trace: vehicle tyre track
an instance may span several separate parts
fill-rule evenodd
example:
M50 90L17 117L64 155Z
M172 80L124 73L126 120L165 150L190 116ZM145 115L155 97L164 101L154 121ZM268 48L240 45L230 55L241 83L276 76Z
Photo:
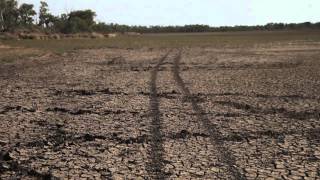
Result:
M162 121L160 117L159 103L159 99L157 89L157 84L156 82L159 69L163 62L168 56L170 52L167 53L167 54L160 58L160 59L157 64L153 69L151 72L151 78L149 86L150 88L150 114L152 118L151 127L150 132L151 130L151 148L149 151L149 155L150 161L147 165L147 170L150 177L156 179L165 179L165 174L163 171L164 163L163 154L164 150L163 145L163 136L161 131L162 127Z
M180 50L178 54L174 59L174 64L172 68L173 77L177 85L181 90L185 97L190 100L189 102L191 103L193 111L195 112L197 117L201 122L208 132L210 136L210 140L213 145L215 145L219 153L219 158L223 163L227 165L228 170L235 179L241 179L239 180L246 179L246 178L238 169L235 162L235 158L229 150L224 146L223 136L220 131L219 133L218 127L210 122L208 118L205 114L205 112L197 102L197 98L193 96L188 88L185 84L183 80L180 75L180 69L179 65L181 58L182 51Z

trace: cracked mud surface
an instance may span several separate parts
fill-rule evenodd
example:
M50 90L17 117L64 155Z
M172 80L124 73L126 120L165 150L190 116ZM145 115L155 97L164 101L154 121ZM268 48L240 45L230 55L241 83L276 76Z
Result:
M202 48L160 49L116 49L82 50L60 56L52 55L9 64L2 64L0 70L0 120L0 179L126 179L297 179L320 179L320 173L320 47L313 45L306 48L304 43L303 47L298 46L230 49Z

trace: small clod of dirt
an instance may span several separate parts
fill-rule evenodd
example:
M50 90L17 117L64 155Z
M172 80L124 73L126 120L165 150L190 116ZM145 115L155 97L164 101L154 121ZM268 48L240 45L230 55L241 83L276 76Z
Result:
M186 103L202 103L206 101L205 99L197 96L186 96L183 98L183 102Z
M79 90L73 90L74 93L81 96L88 96L96 94L92 91L89 91L81 89Z
M95 141L96 139L100 139L105 140L106 138L107 137L97 135L85 134L83 137L84 140L87 141Z
M100 90L96 91L103 94L112 95L127 95L127 93L123 92L112 91L108 88Z
M179 132L174 134L170 134L169 137L169 138L174 139L186 139L192 137L201 137L205 138L209 137L209 135L202 133L190 133L190 132L186 130L182 130Z
M0 161L11 161L12 159L9 153L7 152L0 152Z
M80 109L79 110L71 111L70 114L72 115L76 115L91 114L96 114L96 113L90 110Z
M35 112L37 111L33 108L28 108L20 106L5 106L1 112L0 110L0 114L4 114L11 111L15 111L28 112Z
M70 111L64 108L55 107L53 108L47 108L46 111L51 112L59 112L66 113Z
M308 140L313 142L316 143L320 144L320 128L318 128L316 129L310 130L307 134L307 138Z
M113 140L119 143L120 144L142 144L147 142L148 140L148 139L147 135L144 135L135 137L123 138L118 136L118 134L113 134L111 138Z
M106 63L109 65L118 65L125 64L126 61L124 57L120 56L118 57L112 58L111 60Z

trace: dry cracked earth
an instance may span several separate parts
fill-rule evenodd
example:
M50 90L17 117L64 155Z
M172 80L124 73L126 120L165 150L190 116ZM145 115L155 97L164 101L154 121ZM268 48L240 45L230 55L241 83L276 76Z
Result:
M0 65L0 148L0 179L320 179L320 44L293 44L285 46L246 48L210 48L152 49L148 48L136 49L115 49L81 50L61 55L48 55Z

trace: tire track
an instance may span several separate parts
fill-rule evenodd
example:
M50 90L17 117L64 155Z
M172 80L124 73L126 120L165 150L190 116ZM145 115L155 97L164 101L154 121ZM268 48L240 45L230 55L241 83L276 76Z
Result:
M219 158L222 162L228 166L228 170L235 179L241 179L239 180L246 179L246 177L242 174L241 174L237 167L235 162L235 158L229 150L224 146L224 142L223 140L224 138L221 132L220 133L218 127L210 122L208 118L205 114L205 112L197 102L197 98L191 94L190 90L188 89L180 75L180 69L179 65L181 58L181 53L182 55L181 49L178 54L175 58L174 60L174 64L172 68L173 77L179 87L186 98L188 99L192 106L193 110L196 114L197 117L201 122L208 132L210 136L210 140L213 145L215 145L219 153Z
M149 85L150 87L150 102L149 100L150 108L150 114L152 118L151 127L151 149L149 153L149 156L151 161L147 165L147 170L150 177L154 179L165 179L165 174L163 171L164 164L165 160L163 158L163 154L164 150L163 145L163 138L161 130L162 128L162 121L160 117L159 103L159 99L157 89L157 84L156 82L159 69L163 62L168 56L170 52L169 52L161 58L153 69L151 73L151 80Z

